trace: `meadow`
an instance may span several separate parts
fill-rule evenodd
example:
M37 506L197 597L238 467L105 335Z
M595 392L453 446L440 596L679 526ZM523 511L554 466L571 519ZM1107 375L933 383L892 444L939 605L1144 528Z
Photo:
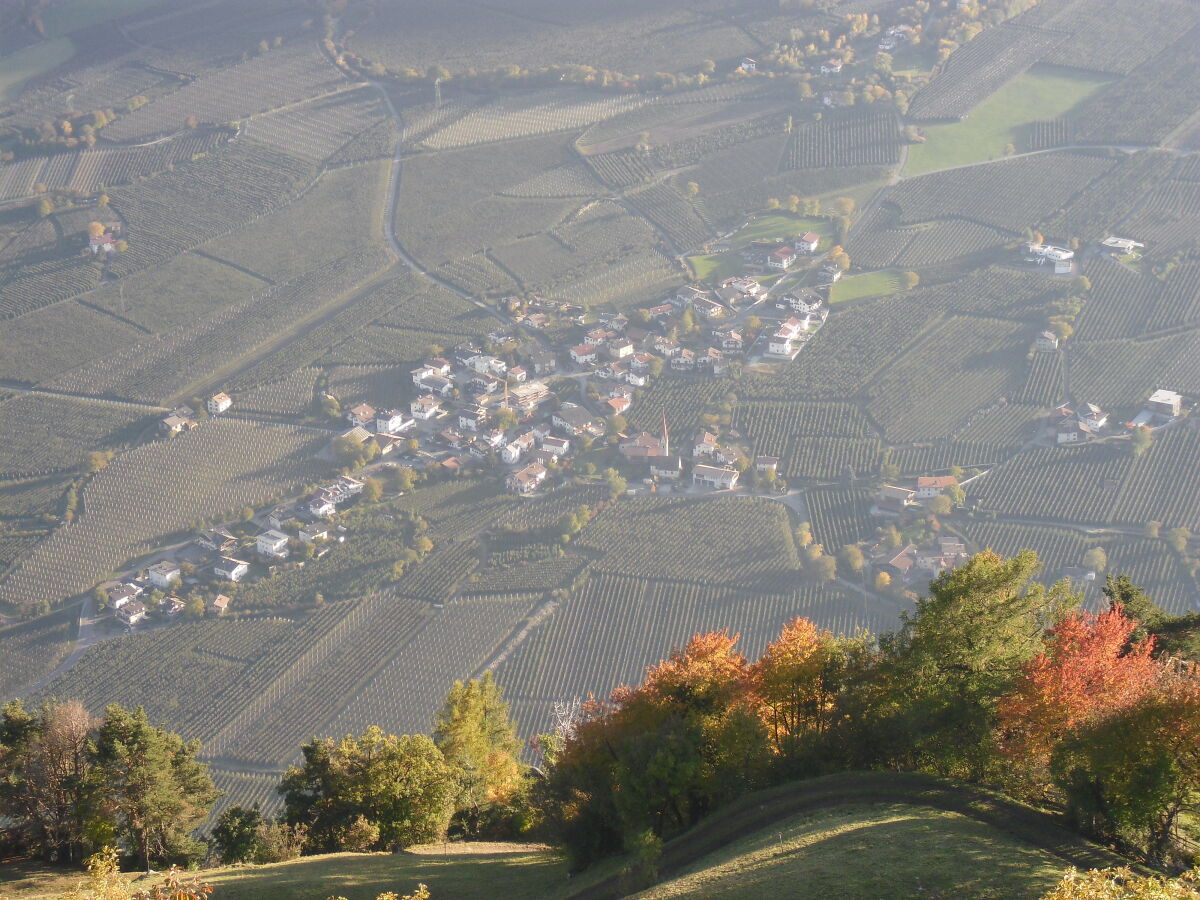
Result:
M1039 65L1022 73L987 96L960 121L949 123L932 123L921 126L926 141L909 146L903 173L908 176L1003 158L1009 145L1019 152L1029 149L1022 144L1030 123L1070 115L1078 107L1112 82L1111 76L1082 70L1044 65Z

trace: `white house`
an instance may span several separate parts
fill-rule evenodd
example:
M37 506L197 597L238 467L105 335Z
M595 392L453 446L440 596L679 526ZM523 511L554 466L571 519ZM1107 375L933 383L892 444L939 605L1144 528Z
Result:
M130 627L134 626L145 619L147 613L145 605L139 601L130 601L117 610L115 613L117 620Z
M214 565L214 573L217 577L227 581L238 582L248 572L249 568L248 564L240 560L227 557L222 557L220 561Z
M807 232L800 236L795 245L796 250L811 255L817 252L820 238L818 234L811 232Z
M441 404L439 400L431 395L425 395L412 401L410 405L410 411L413 417L418 420L427 421L438 415L441 411Z
M757 68L757 62L752 58L746 57L741 60L739 67L741 71L748 73L754 73Z
M592 427L595 418L584 408L576 404L564 403L560 409L553 413L551 420L555 426L572 435L581 433Z
M210 415L219 415L231 407L232 403L232 399L225 393L217 393L208 399L206 406Z
M168 589L181 578L181 569L177 564L167 561L163 561L149 567L148 572L151 583L157 588L164 590Z
M797 256L794 248L790 246L785 246L772 251L767 258L767 266L776 270L785 271L795 263Z
M1035 340L1035 347L1038 352L1052 352L1057 350L1059 345L1059 339L1053 332L1048 330L1041 332Z
M560 457L566 455L570 450L570 440L548 435L543 438L541 444L542 449L552 454L556 457Z
M266 557L278 559L285 559L289 554L288 544L289 536L273 529L256 536L256 548L259 555Z
M590 344L581 344L572 347L569 352L571 358L577 365L584 365L594 363L597 358L596 347Z
M508 488L519 493L531 493L539 487L547 476L547 470L541 463L533 462L517 472L510 474L507 479Z
M722 490L731 489L736 486L740 474L734 468L713 466L699 464L692 467L692 484Z
M393 409L378 412L376 416L375 425L376 432L386 434L400 434L414 427L416 422L411 418L406 417L402 411L397 409Z
M958 483L957 479L952 475L944 476L926 476L918 477L916 495L917 499L929 499L939 495L947 488Z

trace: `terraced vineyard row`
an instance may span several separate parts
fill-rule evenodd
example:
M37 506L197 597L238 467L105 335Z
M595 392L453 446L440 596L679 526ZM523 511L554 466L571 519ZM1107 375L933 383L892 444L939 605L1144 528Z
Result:
M892 165L898 161L900 152L900 130L895 116L889 111L872 112L868 114L836 118L829 116L817 122L805 123L795 128L788 150L788 168L795 169L848 166Z

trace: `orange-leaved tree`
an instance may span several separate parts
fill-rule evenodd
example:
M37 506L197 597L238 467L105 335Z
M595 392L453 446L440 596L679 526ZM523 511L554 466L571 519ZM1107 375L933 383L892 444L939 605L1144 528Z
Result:
M1139 622L1126 615L1119 602L1100 614L1078 611L1070 613L1046 632L1045 649L1026 663L1012 691L1002 698L998 706L1000 747L1011 757L1044 769L1057 742L1071 730L1131 706L1152 690L1161 677L1161 665L1152 658L1153 638L1130 642Z

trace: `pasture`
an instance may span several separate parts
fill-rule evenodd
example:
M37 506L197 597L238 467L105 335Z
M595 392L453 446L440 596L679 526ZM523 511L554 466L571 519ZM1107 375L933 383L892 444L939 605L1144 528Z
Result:
M76 52L75 46L71 39L66 37L59 38L30 46L14 52L0 58L0 100L8 102L15 101L19 96L26 82L69 62Z
M1099 73L1038 64L1002 86L955 122L922 125L926 141L909 146L904 174L908 176L1003 158L1010 144L1017 152L1023 152L1026 132L1034 121L1070 116L1073 111L1112 82L1112 77Z

